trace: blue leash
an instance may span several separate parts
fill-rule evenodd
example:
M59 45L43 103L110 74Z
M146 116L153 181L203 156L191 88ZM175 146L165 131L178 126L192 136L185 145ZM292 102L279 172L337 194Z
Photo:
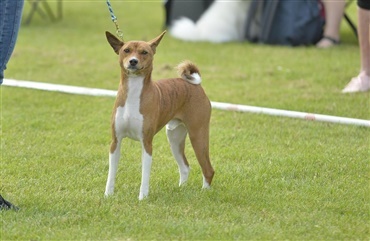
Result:
M106 2L109 10L112 21L115 25L116 29L116 32L117 36L121 38L122 41L123 39L123 33L120 29L117 21L117 18L114 13L110 2L111 1L107 0Z

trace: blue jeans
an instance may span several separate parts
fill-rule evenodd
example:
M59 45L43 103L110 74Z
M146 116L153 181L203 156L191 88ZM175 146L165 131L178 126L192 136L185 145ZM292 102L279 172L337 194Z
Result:
M4 76L4 71L14 49L20 25L22 13L24 2L24 0L0 0L0 84L2 84Z

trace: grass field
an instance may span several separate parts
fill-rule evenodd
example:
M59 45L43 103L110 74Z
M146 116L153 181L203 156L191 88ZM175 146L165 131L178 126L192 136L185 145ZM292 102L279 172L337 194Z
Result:
M124 141L114 196L107 198L103 197L108 168L108 154L110 139L110 116L114 99L107 97L89 97L7 87L1 89L1 178L0 193L21 208L19 212L1 211L1 240L329 240L369 240L370 201L369 180L370 132L368 128L242 113L213 110L211 124L211 159L216 172L212 188L208 190L201 190L202 179L201 172L189 143L186 150L192 170L187 184L179 189L177 167L171 153L163 130L155 137L149 199L138 201L141 171L140 144L129 140ZM157 79L177 75L173 67L186 58L199 64L203 78L203 86L211 100L364 119L370 119L369 93L346 95L339 92L360 69L357 41L345 22L341 30L342 44L334 49L322 50L311 47L292 48L239 43L216 44L183 42L166 35L157 50L153 77ZM5 75L10 78L116 90L119 79L119 70L116 56L105 39L104 30L115 31L104 1L64 1L64 18L60 22L52 23L35 16L30 26L22 26L14 54ZM163 22L162 1L111 1L126 39L150 39L161 33ZM356 20L356 7L353 3L348 13ZM25 4L25 13L29 12L29 5Z

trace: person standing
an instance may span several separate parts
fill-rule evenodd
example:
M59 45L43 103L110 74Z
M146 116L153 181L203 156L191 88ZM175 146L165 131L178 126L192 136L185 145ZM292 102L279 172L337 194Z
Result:
M0 0L0 86L3 82L5 69L14 49L18 34L20 26L23 8L24 0ZM12 209L10 208L18 209L14 205L7 201L0 195L0 209Z

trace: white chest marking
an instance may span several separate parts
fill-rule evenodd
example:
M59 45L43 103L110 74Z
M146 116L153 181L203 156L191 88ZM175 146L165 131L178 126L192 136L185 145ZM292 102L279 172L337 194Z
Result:
M143 116L140 112L140 98L143 86L144 77L130 77L128 81L128 89L127 98L124 107L117 107L115 118L115 128L117 137L121 139L121 138L128 137L134 140L142 140L143 135L142 131L143 125Z

